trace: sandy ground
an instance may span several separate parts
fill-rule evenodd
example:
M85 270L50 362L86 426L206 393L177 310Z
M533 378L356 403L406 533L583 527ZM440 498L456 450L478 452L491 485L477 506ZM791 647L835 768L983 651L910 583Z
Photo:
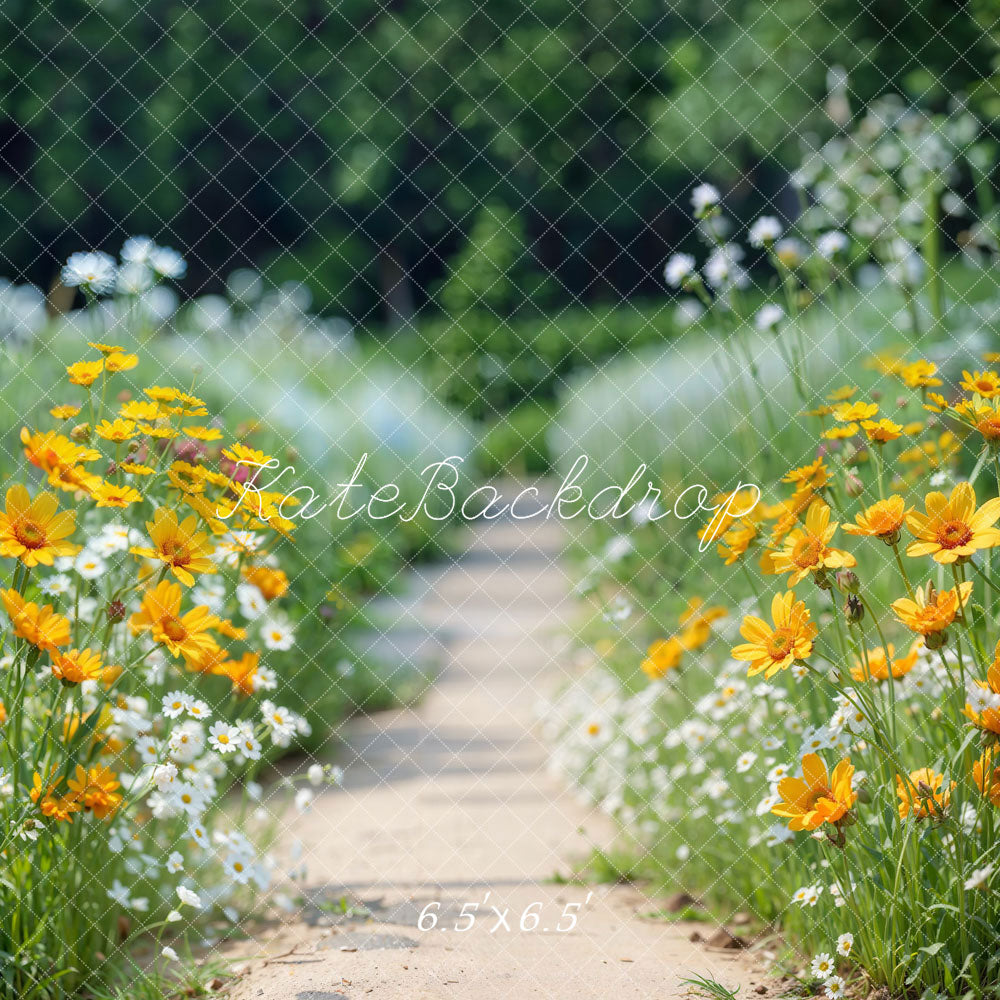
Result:
M368 996L396 1000L545 997L549 1000L672 997L686 992L679 979L691 973L707 974L747 994L762 980L746 953L708 949L689 940L693 929L711 934L705 925L670 924L643 918L656 905L633 887L558 885L552 877L614 835L607 818L579 804L545 769L545 752L533 732L538 692L558 680L561 641L579 612L558 557L565 540L558 523L498 522L477 530L462 558L417 580L416 596L388 606L394 622L385 639L403 658L428 641L441 641L446 663L441 679L417 708L354 721L347 731L348 764L344 787L324 792L309 812L289 824L305 846L307 903L294 919L259 932L254 947L260 956L230 992L238 1000L338 1000Z

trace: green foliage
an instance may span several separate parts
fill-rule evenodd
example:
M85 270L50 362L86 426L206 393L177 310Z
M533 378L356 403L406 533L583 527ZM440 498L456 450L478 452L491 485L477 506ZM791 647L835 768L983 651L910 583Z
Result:
M536 475L548 472L551 464L551 454L547 435L554 413L554 404L527 400L490 426L473 456L476 468L483 477L490 477L500 475Z
M811 130L827 136L835 127L829 118L856 111L882 93L896 91L924 106L944 111L951 97L974 88L995 56L995 46L964 4L944 4L937 0L913 0L905 4L881 2L860 6L850 0L787 0L779 5L763 0L746 0L721 6L682 3L689 29L672 41L665 62L669 84L652 117L660 152L667 161L732 179L746 174L759 195L766 184L756 171L761 160L795 161L801 153L801 137ZM847 92L827 72L833 65L847 70ZM931 24L941 44L926 44ZM979 0L984 14L995 0ZM822 101L831 82L834 86L830 100Z

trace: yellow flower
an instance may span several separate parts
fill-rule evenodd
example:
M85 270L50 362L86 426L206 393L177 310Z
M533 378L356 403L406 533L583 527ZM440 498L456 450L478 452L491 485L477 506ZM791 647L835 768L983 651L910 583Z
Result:
M54 612L52 605L46 605L40 608L33 602L28 602L14 589L0 591L0 599L12 623L15 634L40 649L52 653L57 651L58 647L68 645L70 641L70 627L68 619Z
M110 769L103 765L98 765L87 770L77 764L74 778L68 779L67 784L74 800L91 812L99 819L105 819L113 815L122 802L122 795L116 790L121 786L116 776Z
M112 345L96 342L88 342L88 346L104 355L105 355L121 352L125 349L117 345Z
M108 372L113 374L133 369L137 366L139 359L136 354L127 354L120 351L114 351L106 356L105 361L105 367Z
M75 554L80 547L64 540L75 531L75 511L58 512L58 500L53 493L41 493L32 500L26 488L19 484L9 488L6 495L6 512L0 511L0 555L19 559L25 566L52 565L55 557Z
M219 440L223 437L222 431L217 428L204 426L188 426L183 429L184 435L202 441L209 442Z
M237 442L222 451L222 455L229 459L234 463L246 465L252 471L258 466L265 466L274 459L260 451Z
M817 573L827 568L838 569L856 566L856 559L850 553L830 547L829 543L837 530L838 523L830 524L830 508L821 500L815 500L808 509L804 527L792 531L784 541L782 549L774 554L772 565L776 573L790 572L789 585L794 586L811 573Z
M925 499L926 515L911 510L906 519L908 527L918 539L907 546L907 555L915 557L930 555L939 563L950 564L967 558L978 550L995 546L1000 540L1000 531L992 526L1000 517L1000 498L993 498L977 510L974 489L967 481L955 485L949 499L939 492L928 493Z
M867 671L864 661L859 658L855 658L855 665L851 670L851 675L855 681L862 682L870 679L875 682L888 681L890 665L893 678L899 678L910 672L915 665L923 644L919 638L912 643L906 656L895 658L895 648L892 643L867 650Z
M732 655L735 659L749 662L748 677L764 672L768 679L798 660L804 660L811 654L817 630L804 603L796 600L793 590L775 595L772 600L771 611L773 627L757 616L746 616L741 626L741 634L747 642L732 649Z
M959 386L969 392L977 394L985 398L990 399L1000 395L1000 377L996 372L991 370L970 372L963 370L963 380Z
M782 478L781 482L795 484L797 491L807 490L818 491L826 485L830 478L829 471L824 462L822 456L808 465L791 470Z
M948 401L940 393L927 393L927 401L923 403L923 408L931 412L945 412L949 407Z
M903 382L910 388L932 388L942 385L941 379L936 378L937 365L927 360L918 360L901 368L898 373Z
M135 463L122 463L120 466L121 470L129 474L135 475L146 476L154 474L155 469L146 465Z
M847 758L841 760L834 769L832 776L828 774L825 763L817 754L809 753L802 758L803 778L787 777L779 781L777 790L782 800L770 810L774 815L789 819L788 828L794 831L815 830L824 823L843 825L858 797L852 786L854 767Z
M905 520L907 512L903 498L896 494L886 499L878 501L856 516L856 524L844 524L844 532L857 536L877 537L890 542L898 540L899 532Z
M870 442L882 444L898 439L903 431L903 427L889 419L883 418L878 421L864 420L861 424Z
M660 679L673 669L677 668L680 664L684 648L677 636L669 638L656 640L649 646L646 657L641 664L641 668L645 674L654 680Z
M973 587L972 581L967 581L961 584L958 593L955 588L943 591L936 591L929 581L925 587L917 587L913 599L901 598L893 602L891 606L898 619L915 633L926 636L944 631L955 619L960 607L967 603Z
M149 631L154 641L162 645L175 657L182 657L192 669L202 669L202 665L214 655L220 652L217 642L208 632L216 626L218 619L204 606L197 606L181 616L180 609L182 593L178 585L162 580L155 588L147 591L143 597L140 609L129 618L130 630L136 635L143 631Z
M679 638L681 644L685 650L696 650L707 643L711 635L711 627L714 622L727 616L727 610L721 606L712 606L706 607L703 599L699 597L693 597L679 619L679 624L685 627Z
M153 522L146 522L146 527L153 544L153 548L133 547L129 550L135 555L163 562L179 580L187 586L192 586L194 582L193 573L215 573L217 569L214 563L208 558L214 550L205 533L198 531L198 520L193 515L181 521L173 510L163 507L156 509Z
M996 748L991 746L985 749L977 760L972 764L972 776L973 782L983 795L988 798L993 805L1000 807L1000 756L997 752Z
M925 766L910 773L909 782L905 782L901 775L897 775L897 794L900 800L898 808L900 819L904 819L911 814L919 819L931 816L941 816L949 804L951 791L956 786L953 780L947 788L942 788L944 777Z
M70 404L59 404L51 408L49 412L55 419L62 420L70 419L78 415L81 409L81 406Z
M163 387L154 385L143 390L146 396L150 399L158 403L170 403L176 401L181 394L180 391L171 387Z
M858 391L856 386L849 385L845 385L828 394L826 399L835 403L843 402L851 398Z
M138 491L127 485L119 485L105 481L92 490L92 495L98 508L125 508L134 503L142 501L143 497Z
M843 423L870 419L878 413L879 407L877 403L868 403L859 401L852 404L845 403L837 408L834 413L835 419Z
M70 383L84 387L89 387L101 374L104 369L104 360L97 361L80 361L70 365L66 368Z
M185 493L191 494L204 492L205 487L205 480L201 472L201 467L180 461L174 461L167 472L168 478L173 486Z
M98 437L112 442L119 443L130 440L135 434L136 425L133 421L117 418L113 421L104 420L93 429Z
M145 435L159 439L171 439L175 438L179 435L179 431L168 426L139 423L139 428Z
M83 650L73 649L65 653L51 653L52 663L51 668L54 676L68 684L78 684L88 680L103 680L104 669L99 652L88 648Z
M717 547L718 554L723 558L725 565L733 565L748 549L757 536L758 530L756 525L741 522L723 535L721 541Z
M838 440L850 438L858 432L860 426L856 423L850 423L843 426L834 426L822 432L821 437L828 440Z
M164 416L162 409L156 402L141 400L131 400L124 403L119 410L120 416L126 419L136 421L154 421Z

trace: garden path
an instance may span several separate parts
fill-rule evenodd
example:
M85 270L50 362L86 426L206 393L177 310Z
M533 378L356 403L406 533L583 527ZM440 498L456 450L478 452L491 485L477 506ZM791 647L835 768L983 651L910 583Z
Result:
M700 972L748 992L759 979L749 958L737 952L709 951L689 940L694 925L660 923L641 917L656 905L633 887L560 885L552 878L597 843L609 843L614 832L606 817L579 803L546 769L546 753L533 732L538 694L557 680L566 636L580 612L559 557L566 539L561 523L498 521L473 530L467 551L446 566L415 571L415 593L389 604L395 623L382 639L405 658L426 641L442 641L446 667L419 706L352 721L346 733L348 757L344 786L321 793L311 810L288 824L305 845L307 903L293 919L257 934L257 954L277 957L255 960L231 992L236 1000L339 1000L369 996L387 1000L545 997L649 1000L683 994L680 977ZM575 928L567 932L555 928L570 926L569 904L580 904ZM418 928L421 912L438 919L433 929Z

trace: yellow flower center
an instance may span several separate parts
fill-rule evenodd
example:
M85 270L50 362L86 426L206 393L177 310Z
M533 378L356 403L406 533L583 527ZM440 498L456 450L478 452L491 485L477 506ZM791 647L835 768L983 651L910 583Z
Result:
M977 424L977 429L986 439L995 439L1000 438L1000 414L983 417Z
M994 390L995 386L992 380L986 379L980 379L975 382L975 385L978 391L984 394L988 394Z
M769 637L766 648L769 656L774 660L782 660L791 652L795 637L794 631L786 627L777 630Z
M965 522L958 520L954 520L943 523L937 530L937 540L943 549L952 549L966 544L972 539L972 530Z
M42 527L31 521L20 520L14 527L14 532L19 542L27 549L36 549L44 546L46 542L46 535Z
M161 544L160 549L165 561L172 563L174 565L182 565L188 562L190 558L189 552L186 546L174 539L167 539Z
M171 641L178 642L183 641L187 636L187 630L181 622L173 618L166 618L162 624L162 631Z
M814 566L820 561L820 557L823 547L822 541L816 536L807 535L798 541L793 548L792 561L800 568L808 568Z

